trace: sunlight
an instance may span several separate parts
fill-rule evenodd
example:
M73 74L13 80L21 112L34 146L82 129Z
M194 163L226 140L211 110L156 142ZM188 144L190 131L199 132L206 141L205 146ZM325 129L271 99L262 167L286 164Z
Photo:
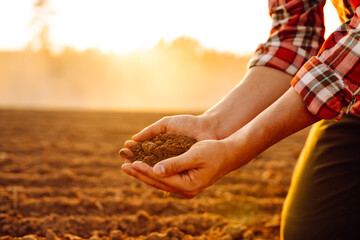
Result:
M32 12L32 1L13 0L11 1L0 1L0 48L8 50L14 50L22 48L30 38L31 34L28 28L27 28L33 13ZM21 5L21 7L18 6Z
M53 4L57 13L52 24L52 34L53 40L62 45L70 44L79 49L84 49L90 47L97 47L105 51L129 52L139 48L149 48L153 46L162 38L169 41L181 36L186 36L197 39L206 47L214 48L223 51L231 51L239 53L249 53L256 47L259 42L265 40L271 23L267 13L267 0L260 0L248 2L246 8L242 2L234 0L224 2L216 1L182 1L178 0L172 1L161 0L147 1L142 0L122 1L91 1L81 0L72 2L61 0L54 0ZM246 24L251 18L252 24ZM252 38L247 36L251 32ZM261 4L261 9L256 5Z
M229 0L225 2L214 0L200 0L196 1L184 0L155 0L151 1L143 0L121 1L80 0L74 1L54 0L53 4L57 12L53 24L53 40L62 45L72 45L79 49L85 49L91 47L96 47L106 52L128 53L137 49L152 48L161 38L170 41L181 36L187 36L198 40L204 47L241 54L247 54L252 53L259 43L266 40L271 26L271 20L268 15L267 0L260 0L243 2L236 0ZM339 23L335 10L329 0L326 9L326 23L329 29L334 29Z
M257 0L244 2L236 0L221 1L215 0L200 0L196 1L184 0L155 0L151 1L145 0L118 1L112 0L79 0L75 1L65 0L51 0L51 5L56 13L49 22L51 28L50 39L56 46L72 46L80 50L91 48L98 48L105 52L127 53L140 49L148 49L152 47L161 39L171 41L179 37L184 36L196 39L205 47L240 54L247 54L252 53L259 43L266 40L271 25L271 21L268 15L267 0ZM12 0L14 1L0 1L0 30L2 34L0 41L0 49L18 49L25 46L32 36L29 25L33 16L32 1ZM335 11L329 0L325 8L326 13L325 18L328 29L327 34L338 26L339 22Z

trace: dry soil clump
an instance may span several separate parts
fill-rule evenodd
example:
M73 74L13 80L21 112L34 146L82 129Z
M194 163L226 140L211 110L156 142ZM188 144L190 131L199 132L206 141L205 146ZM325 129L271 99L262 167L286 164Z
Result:
M195 139L186 136L173 134L160 134L152 139L139 143L131 149L134 155L128 160L134 161L138 161L136 160L142 161L146 163L151 166L154 166L158 162L171 157L177 156L187 151L196 141Z

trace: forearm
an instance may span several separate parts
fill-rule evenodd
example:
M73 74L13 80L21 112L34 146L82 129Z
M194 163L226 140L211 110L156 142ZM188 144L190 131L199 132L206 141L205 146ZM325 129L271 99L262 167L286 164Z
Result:
M245 125L280 97L290 86L291 76L278 70L272 68L258 66L260 67L252 67L241 82L217 104L202 115L206 119L211 121L219 139L222 139L230 135Z
M227 138L222 140L225 142L227 158L230 159L228 172L242 166L272 145L290 135L310 125L319 120L309 112L300 96L291 87L286 93L273 104L255 118L245 126Z

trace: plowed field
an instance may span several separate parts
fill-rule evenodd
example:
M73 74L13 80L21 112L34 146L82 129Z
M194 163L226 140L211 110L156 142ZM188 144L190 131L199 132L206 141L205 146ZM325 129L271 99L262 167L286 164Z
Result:
M152 188L128 176L120 171L122 162L117 153L126 139L147 125L167 114L157 113L89 112L73 112L0 110L0 239L22 239L26 240L45 239L53 240L59 239L143 239L279 239L279 225L281 208L288 189L293 168L306 136L307 130L302 131L277 144L262 154L245 167L229 174L196 197L190 200L174 195L164 198L163 192Z

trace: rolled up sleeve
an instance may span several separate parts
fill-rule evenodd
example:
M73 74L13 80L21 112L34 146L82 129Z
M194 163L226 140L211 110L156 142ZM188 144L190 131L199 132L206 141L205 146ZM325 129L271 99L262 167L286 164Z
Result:
M319 53L316 57L312 57L297 73L291 83L295 90L300 94L311 113L320 118L325 119L339 119L348 113L353 105L359 100L360 70L360 36L359 17L355 14L352 20L342 25L333 33L329 37L323 45Z
M324 27L323 12L324 0L311 1L297 0L269 0L269 13L273 20L272 27L268 40L257 48L249 64L249 67L258 66L266 66L278 69L294 76L297 72L305 63L308 59L317 54L324 40Z

